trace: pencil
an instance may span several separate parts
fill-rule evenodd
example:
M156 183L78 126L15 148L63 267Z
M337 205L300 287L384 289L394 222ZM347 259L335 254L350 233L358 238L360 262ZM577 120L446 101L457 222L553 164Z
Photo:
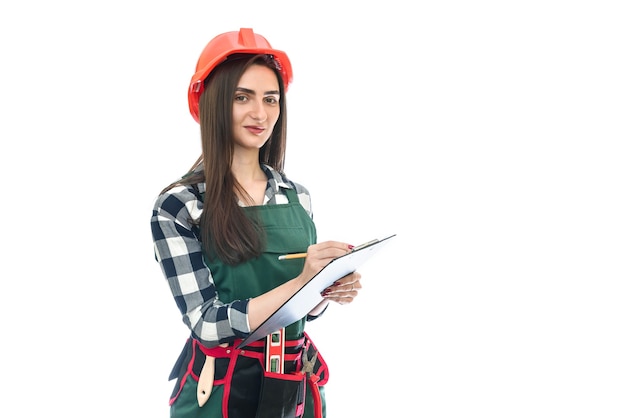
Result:
M307 255L307 253L294 253L290 254L280 255L278 258L278 260L285 260L290 259L305 258Z

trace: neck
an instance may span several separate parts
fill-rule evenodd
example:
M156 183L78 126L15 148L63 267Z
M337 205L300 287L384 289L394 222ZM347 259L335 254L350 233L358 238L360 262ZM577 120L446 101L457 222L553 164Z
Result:
M260 180L266 181L266 177L258 161L258 157L253 159L249 158L247 159L234 159L233 163L231 168L234 176L239 183L243 184Z
M232 170L234 176L236 180L243 189L244 194L238 193L239 199L247 205L259 205L263 203L267 178L258 161L258 154L254 155L248 154L245 159L240 155L233 159Z

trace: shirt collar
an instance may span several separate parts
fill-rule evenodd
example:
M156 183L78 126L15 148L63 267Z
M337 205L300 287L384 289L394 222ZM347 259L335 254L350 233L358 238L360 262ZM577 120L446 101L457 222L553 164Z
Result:
M268 178L269 189L272 189L272 194L279 193L280 188L292 189L293 187L283 174L279 173L278 171L266 164L261 164L261 167L265 173Z

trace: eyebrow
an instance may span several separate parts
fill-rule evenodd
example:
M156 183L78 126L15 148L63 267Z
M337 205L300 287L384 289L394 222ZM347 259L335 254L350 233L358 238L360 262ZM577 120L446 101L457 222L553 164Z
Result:
M241 87L237 87L235 91L239 91L250 94L255 94L255 91L253 90ZM281 93L277 90L270 90L272 91L267 91L263 94L266 95L278 95Z

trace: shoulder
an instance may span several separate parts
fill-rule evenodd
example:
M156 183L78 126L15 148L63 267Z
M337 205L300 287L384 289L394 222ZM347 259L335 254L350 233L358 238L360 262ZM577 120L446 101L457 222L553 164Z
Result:
M311 198L310 194L307 188L296 182L291 181L291 183L297 194L300 203L309 215L312 217L312 213Z
M285 193L284 189L291 189L295 191L298 197L300 203L310 216L312 212L311 207L311 199L309 190L302 184L292 180L283 172L280 172L269 166L263 164L263 168L269 180L270 187L274 189L277 194L283 194Z
M203 190L196 186L192 185L177 185L157 196L154 202L154 211L155 215L160 215L188 220L190 218L195 220L199 219L202 209L202 202L200 198L200 192ZM205 186L202 184L199 186Z
M309 191L305 186L300 183L287 179L286 182L290 187L291 188L295 190L298 195L305 195L310 196L310 192Z
M287 189L294 189L298 194L309 195L310 194L307 188L301 184L290 179L287 176L284 172L280 172L273 168L267 165L261 165L266 174L271 187L278 191L280 188Z

